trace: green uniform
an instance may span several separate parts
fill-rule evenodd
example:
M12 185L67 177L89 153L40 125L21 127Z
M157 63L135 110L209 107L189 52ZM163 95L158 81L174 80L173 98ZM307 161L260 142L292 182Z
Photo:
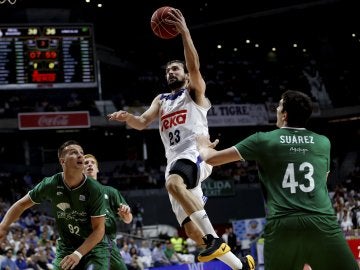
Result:
M57 248L56 257L54 263L55 269L60 269L59 263L65 256L74 252L85 240L92 233L91 217L106 216L105 200L104 202L101 184L92 179L88 178L77 188L71 189L63 182L63 173L59 173L50 177L46 177L29 192L30 199L37 204L46 201L51 201L51 209L56 221L56 225L59 233L59 238L57 241ZM101 270L110 269L109 264L109 252L107 248L106 237L93 248L88 254L84 255L79 264L75 269L83 270L88 269Z
M127 268L122 257L121 256L120 251L115 242L116 233L117 229L117 224L116 222L119 217L117 211L118 213L118 208L120 204L127 204L125 200L121 194L118 190L110 186L103 186L102 187L104 195L106 208L106 232L109 250L111 254L111 270L126 270Z
M265 235L264 258L266 270L302 270L305 262L309 264L313 270L359 270L358 266L352 253L337 222L334 210L327 189L327 174L330 168L330 142L327 137L323 136L302 128L283 128L268 132L259 132L252 135L235 145L237 149L245 160L253 160L257 162L259 177L264 190L267 207L267 223L265 227Z

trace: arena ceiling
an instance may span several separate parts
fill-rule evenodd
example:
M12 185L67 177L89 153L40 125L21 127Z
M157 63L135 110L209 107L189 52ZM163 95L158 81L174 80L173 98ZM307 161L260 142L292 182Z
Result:
M197 47L202 52L209 50L216 50L217 44L224 44L229 48L241 46L246 39L255 39L261 43L272 43L302 42L323 39L322 35L339 35L340 40L344 35L354 32L360 33L354 0L251 0L191 1L157 0L145 1L91 0L87 3L83 0L0 0L0 24L17 23L90 23L94 24L95 40L99 59L104 63L129 68L134 61L141 61L145 59L149 62L158 61L162 56L171 54L175 51L182 52L180 43L176 39L168 41L159 40L152 32L150 26L150 19L152 14L158 7L166 5L181 9L185 17ZM102 3L102 7L97 6ZM180 50L175 47L180 46Z
M236 33L260 33L264 35L273 35L292 28L311 32L321 26L334 31L346 23L350 25L355 24L355 1L344 0L253 0L237 1L233 0L211 1L162 1L158 0L144 1L90 0L89 4L83 0L2 0L0 6L0 23L53 22L65 23L70 22L89 22L94 23L96 30L97 43L112 47L135 46L154 41L150 28L150 17L155 9L164 5L174 6L182 10L189 26L195 35L211 35L214 39L226 37L231 38L236 38ZM97 4L103 4L100 9Z

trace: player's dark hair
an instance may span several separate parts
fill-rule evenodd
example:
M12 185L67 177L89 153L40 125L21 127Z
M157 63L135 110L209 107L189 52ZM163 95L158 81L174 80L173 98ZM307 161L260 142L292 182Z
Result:
M172 61L168 61L165 66L165 69L170 65L174 63L178 63L182 65L184 69L185 73L189 73L188 72L185 61L179 60L170 60Z
M287 111L287 125L290 127L304 127L307 123L312 113L313 107L312 102L310 97L304 93L300 91L291 90L287 90L287 91L283 93L281 97L283 101L283 111Z
M58 148L58 157L59 159L62 155L65 148L70 145L77 145L81 146L77 141L73 140L69 140L65 142Z

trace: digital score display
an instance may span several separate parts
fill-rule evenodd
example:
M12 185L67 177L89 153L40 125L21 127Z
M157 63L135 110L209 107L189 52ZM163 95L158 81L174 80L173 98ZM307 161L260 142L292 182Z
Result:
M23 89L72 88L90 88L97 87L97 73L94 46L94 38L92 25L39 25L30 26L0 25L0 90Z

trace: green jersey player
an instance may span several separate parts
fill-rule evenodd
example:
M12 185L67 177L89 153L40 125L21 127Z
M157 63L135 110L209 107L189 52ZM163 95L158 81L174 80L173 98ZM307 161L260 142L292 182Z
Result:
M311 99L302 92L289 90L283 93L277 109L277 129L269 132L258 132L248 137L231 147L218 151L213 149L219 141L210 142L207 136L198 136L197 141L201 156L208 163L215 166L240 160L253 160L257 162L260 181L263 187L267 205L267 221L264 234L265 241L264 252L265 270L302 270L309 266L314 270L320 269L337 270L358 270L359 268L351 251L337 222L327 188L327 178L330 167L330 142L328 138L306 129L305 126L312 113Z
M117 225L116 221L119 218L127 224L131 223L133 218L131 210L126 201L118 190L110 186L102 185L106 207L106 227L105 232L107 236L108 248L111 255L111 269L122 270L126 270L127 268L116 244L115 241ZM88 176L93 178L97 180L97 175L99 171L98 166L98 162L94 155L86 154L84 158L85 158L85 166L84 173Z
M57 248L56 257L54 261L54 269L75 269L79 270L90 269L102 270L106 269L110 269L109 260L109 254L105 237L105 220L106 210L101 185L96 181L87 177L83 174L84 164L84 155L82 147L76 141L66 141L58 150L58 155L63 171L50 177L46 177L38 184L26 195L15 203L7 212L0 225L0 239L4 238L10 225L19 218L25 210L39 203L46 201L50 202L52 212L55 218L56 224L59 234L59 238L57 241Z

